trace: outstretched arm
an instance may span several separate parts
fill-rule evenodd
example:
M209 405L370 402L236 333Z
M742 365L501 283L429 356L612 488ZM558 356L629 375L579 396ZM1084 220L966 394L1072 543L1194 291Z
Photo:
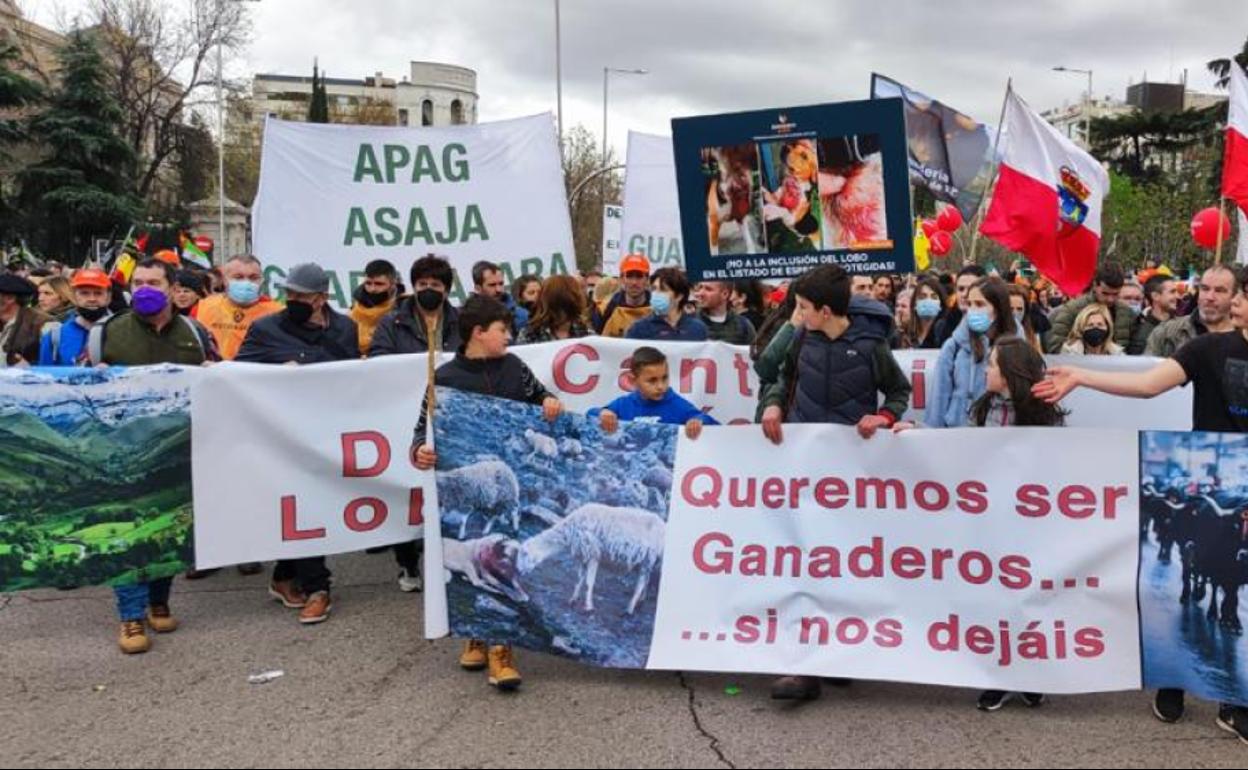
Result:
M1049 403L1056 403L1077 388L1082 387L1118 396L1146 399L1154 397L1185 384L1189 378L1181 365L1172 359L1167 359L1146 372L1114 372L1098 371L1073 367L1056 367L1049 369L1047 378L1033 387L1033 394Z

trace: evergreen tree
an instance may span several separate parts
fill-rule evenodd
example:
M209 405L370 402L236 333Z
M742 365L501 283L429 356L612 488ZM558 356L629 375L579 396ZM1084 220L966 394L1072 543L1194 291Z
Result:
M93 237L107 237L123 229L140 214L140 204L134 193L136 158L129 144L119 135L123 112L106 86L105 64L93 41L80 30L76 30L59 53L61 84L50 96L48 110L29 119L26 130L41 139L49 151L46 159L20 172L21 191L19 200L28 220L27 230L44 251L74 258L87 253Z
M42 96L42 88L38 83L22 75L15 66L21 59L20 52L14 44L0 41L0 112L7 114L35 104ZM14 117L0 118L0 161L8 158L6 147L24 140L26 136L21 119Z
M323 75L319 74L318 65L314 63L312 91L312 96L310 101L307 122L327 124L331 122L329 114L328 97Z

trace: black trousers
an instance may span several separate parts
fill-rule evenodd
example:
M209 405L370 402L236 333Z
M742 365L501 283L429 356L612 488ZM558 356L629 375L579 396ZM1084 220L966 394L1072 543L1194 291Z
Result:
M420 559L424 551L424 539L397 544L393 546L396 561L400 568L407 570L410 574L419 575Z
M326 565L326 560L324 556L290 560L278 561L274 569L273 576L273 581L283 581L294 580L302 591L309 596L319 591L329 591L332 574Z

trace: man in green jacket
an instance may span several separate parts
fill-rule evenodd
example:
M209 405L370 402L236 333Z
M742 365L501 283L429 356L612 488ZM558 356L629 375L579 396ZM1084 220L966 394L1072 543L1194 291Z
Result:
M1083 310L1093 303L1099 303L1112 310L1114 318L1114 341L1125 350L1129 346L1134 315L1130 307L1118 299L1125 283L1125 275L1121 267L1115 263L1106 263L1100 267L1095 275L1093 289L1083 296L1071 300L1056 311L1051 319L1052 326L1045 343L1046 351L1051 354L1058 354L1067 340L1076 319Z

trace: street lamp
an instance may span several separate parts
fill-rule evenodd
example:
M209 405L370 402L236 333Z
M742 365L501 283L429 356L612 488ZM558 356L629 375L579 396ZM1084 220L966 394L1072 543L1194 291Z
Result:
M1070 68L1063 66L1053 67L1053 71L1077 74L1086 74L1088 78L1088 87L1085 105L1085 143L1087 148L1091 149L1091 135L1090 131L1091 113L1091 109L1093 97L1093 71L1089 69L1084 69Z
M614 74L645 75L649 72L645 69L632 69L603 67L603 106L602 167L607 167L608 163L609 142L608 137L608 115L609 75ZM603 196L605 205L605 190L606 178L603 177Z
M561 45L561 29L560 6L559 0L554 0L555 12L556 71L557 87L557 123L561 162L563 158L563 133L562 92Z

